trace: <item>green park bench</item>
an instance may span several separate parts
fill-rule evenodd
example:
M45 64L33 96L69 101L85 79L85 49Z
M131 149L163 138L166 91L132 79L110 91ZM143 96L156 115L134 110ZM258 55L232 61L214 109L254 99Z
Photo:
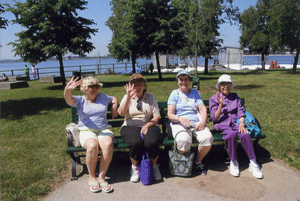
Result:
M96 73L95 71L74 71L72 72L73 76L77 77L75 76L78 76L80 79L86 77L91 76L95 77Z
M85 77L90 76L95 76L95 71L87 71L85 72L81 72L81 76Z
M160 146L168 150L174 145L174 140L168 136L168 124L169 120L167 116L167 102L158 102L159 107L161 116L159 123L161 126L161 132L164 137ZM67 152L72 159L72 175L71 180L77 180L76 170L76 166L81 163L81 158L86 156L85 153L86 150L82 147L74 147L71 134L68 131L67 136L68 143ZM114 142L114 150L124 150L127 148L126 144L122 138L119 133L120 128L124 121L124 117L118 116L112 120L110 117L110 110L108 113L108 120L110 125L111 125L115 135ZM214 137L214 144L218 142L223 142L222 135L212 128L211 131ZM77 109L71 106L72 120L73 123L78 123L78 118ZM209 110L209 104L208 100L204 100L204 104L206 105L208 113L208 125L211 124L209 127L214 127L210 117ZM259 140L266 138L265 134L261 133L255 138L253 138L254 143L258 143ZM241 100L243 105L245 104L245 100L243 97ZM194 138L193 144L198 144ZM99 151L99 155L101 155L101 151ZM80 154L83 152L85 154ZM117 132L114 130L117 129Z

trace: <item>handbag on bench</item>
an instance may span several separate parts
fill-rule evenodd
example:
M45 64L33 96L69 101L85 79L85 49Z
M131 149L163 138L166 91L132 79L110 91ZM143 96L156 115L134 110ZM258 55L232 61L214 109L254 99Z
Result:
M192 174L194 155L195 154L190 151L192 150L190 150L186 153L182 154L178 152L176 140L175 140L178 133L177 133L174 140L174 145L173 150L169 150L168 155L169 153L169 173L173 175L181 176L186 177L191 175Z

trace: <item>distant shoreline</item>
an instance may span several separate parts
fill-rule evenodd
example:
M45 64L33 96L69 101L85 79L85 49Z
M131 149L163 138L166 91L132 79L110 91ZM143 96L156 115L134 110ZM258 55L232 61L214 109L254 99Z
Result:
M24 62L24 63L28 63L30 62L25 62L21 60L19 59L2 59L1 61L0 59L0 63L20 63ZM90 60L99 59L99 57L89 57L83 58L75 57L77 58L67 59L63 59L63 61L72 60ZM270 54L264 57L273 56L297 56L294 54ZM254 56L252 57L262 56L259 54L245 54L242 56ZM115 58L109 57L100 57L100 59L113 59ZM49 60L45 60L48 61L58 61L55 59L47 59ZM212 57L218 57L218 55L212 55Z
M0 59L0 63L24 63L22 62L26 63L30 63L29 62L25 62L19 59L2 59L1 61ZM99 59L99 57L91 57L81 58L75 57L77 58L69 59L63 59L63 61L74 60L90 60ZM114 59L111 57L100 57L100 59ZM44 62L51 61L58 61L55 59L49 59Z

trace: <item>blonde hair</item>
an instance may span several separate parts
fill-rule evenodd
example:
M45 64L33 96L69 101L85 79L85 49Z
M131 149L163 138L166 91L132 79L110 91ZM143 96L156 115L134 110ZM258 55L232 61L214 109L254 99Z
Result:
M84 77L82 84L80 85L80 89L82 92L86 92L88 88L89 85L99 85L100 87L101 88L102 88L103 84L98 82L99 81L95 78L90 76L85 78Z
M146 82L147 82L146 78L142 75L137 73L136 73L132 74L132 76L130 77L130 81L128 82L130 82L135 79L142 79L144 82L145 88L143 92L144 93L148 92L147 91L147 86Z

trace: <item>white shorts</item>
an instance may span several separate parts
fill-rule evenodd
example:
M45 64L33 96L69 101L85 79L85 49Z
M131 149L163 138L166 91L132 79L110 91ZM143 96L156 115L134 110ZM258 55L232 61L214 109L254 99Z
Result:
M177 144L177 149L184 152L190 150L192 143L192 138L189 132L191 132L195 138L196 138L199 143L200 146L212 146L214 139L212 133L211 133L209 128L206 126L204 130L200 131L194 131L192 132L190 131L185 127L181 124L173 124L175 125L171 125L173 138L175 139ZM176 135L176 139L175 138Z
M114 138L114 135L112 131L108 128L101 130L93 129L85 127L80 127L78 128L80 131L79 138L81 146L84 147L84 144L87 139L94 139L100 142L101 138L106 137L104 136L109 136L113 138Z

